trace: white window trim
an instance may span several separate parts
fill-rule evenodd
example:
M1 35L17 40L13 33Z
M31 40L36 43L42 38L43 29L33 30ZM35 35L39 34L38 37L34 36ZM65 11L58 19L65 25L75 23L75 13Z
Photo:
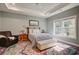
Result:
M78 38L77 37L77 30L76 26L77 24L77 20L76 15L68 17L65 18L57 19L53 21L53 34L54 36L65 37L69 38L71 37L64 36L60 36L55 34L55 22L57 22L63 20L70 19L74 18L75 20L75 38L74 39Z

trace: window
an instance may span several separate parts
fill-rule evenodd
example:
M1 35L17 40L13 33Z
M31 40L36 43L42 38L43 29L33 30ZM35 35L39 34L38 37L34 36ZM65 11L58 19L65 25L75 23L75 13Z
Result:
M69 37L72 38L76 38L76 17L74 16L72 17L70 17L59 20L54 21L54 35L59 36Z

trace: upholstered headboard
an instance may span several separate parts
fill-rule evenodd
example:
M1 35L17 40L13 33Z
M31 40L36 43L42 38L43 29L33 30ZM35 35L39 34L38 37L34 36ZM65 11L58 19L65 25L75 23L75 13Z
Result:
M27 27L27 34L29 34L31 32L35 31L40 30L40 27Z

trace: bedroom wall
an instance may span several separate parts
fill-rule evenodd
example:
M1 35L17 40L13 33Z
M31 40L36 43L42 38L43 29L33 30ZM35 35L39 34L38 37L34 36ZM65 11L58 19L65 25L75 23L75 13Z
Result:
M14 34L19 34L21 30L23 30L27 32L27 29L24 28L24 26L28 27L29 25L29 20L38 20L39 21L39 25L41 28L42 29L46 30L46 20L42 18L30 16L27 16L19 14L10 13L6 12L2 12L3 16L1 17L3 18L2 23L2 29L3 31L8 30L6 31L11 31L12 33L12 34L16 35Z
M79 23L79 6L76 7L68 10L55 15L47 19L48 23L47 27L47 31L50 33L53 33L53 21L56 20L67 17L71 16L76 15L77 19L77 27L76 25L77 29L77 39L74 39L62 37L55 37L60 39L58 40L62 40L74 43L78 44L77 43L79 44L79 25L78 27Z
M0 14L0 31L1 29L1 19L2 21L1 15L1 11Z

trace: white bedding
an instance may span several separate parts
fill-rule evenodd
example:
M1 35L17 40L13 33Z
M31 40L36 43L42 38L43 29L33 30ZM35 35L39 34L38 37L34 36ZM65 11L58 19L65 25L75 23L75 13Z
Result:
M29 39L32 43L32 47L35 47L37 42L39 41L52 39L52 35L47 33L40 33L34 34L36 33L33 33L29 34Z

